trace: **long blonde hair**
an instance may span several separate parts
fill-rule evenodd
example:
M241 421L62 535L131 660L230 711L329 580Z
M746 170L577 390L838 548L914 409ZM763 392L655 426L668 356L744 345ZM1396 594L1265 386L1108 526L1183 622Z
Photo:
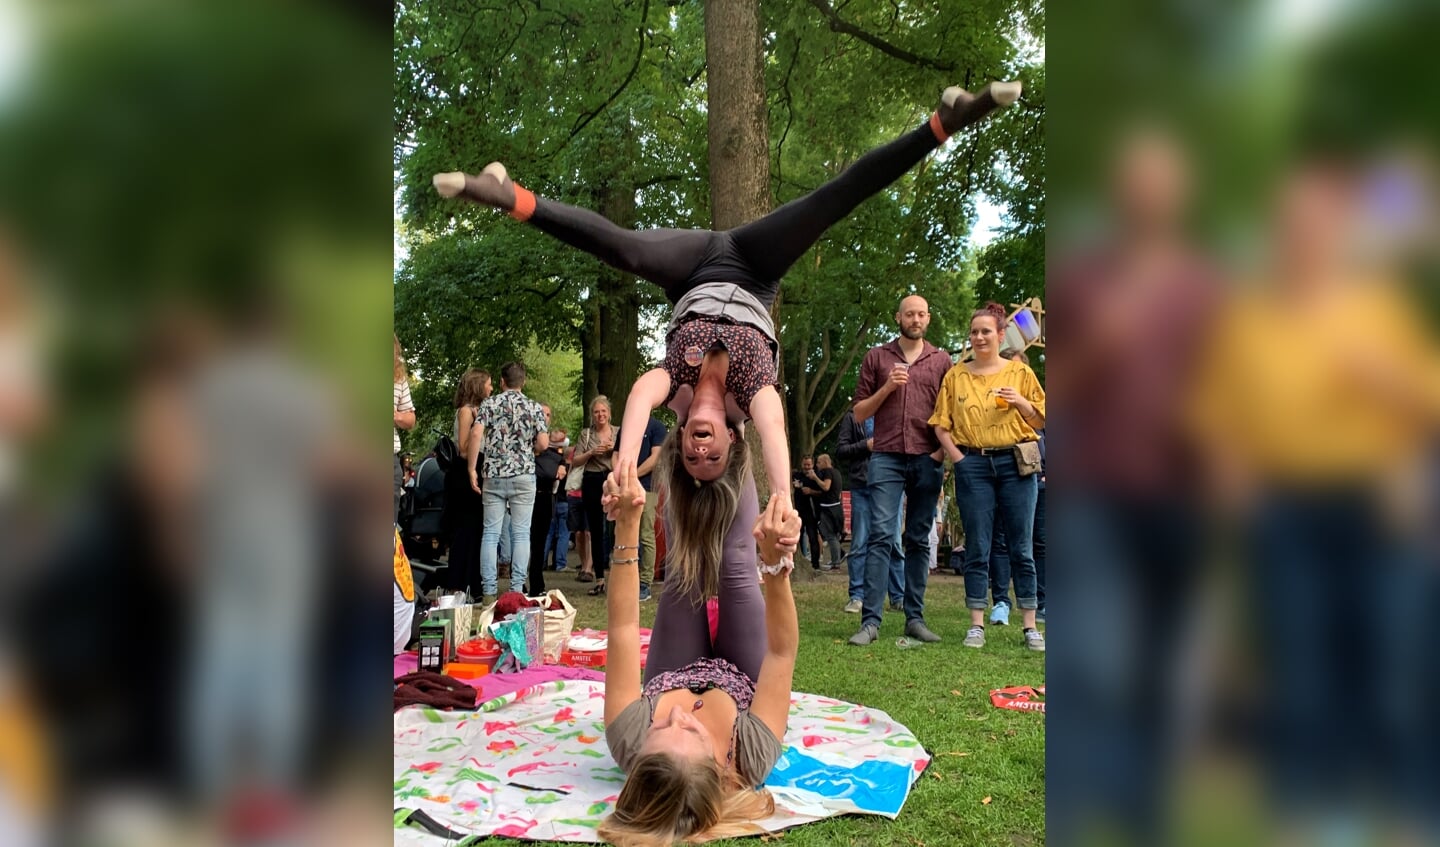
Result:
M403 359L403 350L398 339L398 335L392 334L394 345L393 368L394 383L398 385L408 380L408 374L406 366Z
M603 820L596 832L602 839L619 847L665 847L677 843L697 844L716 839L759 834L764 830L754 822L774 814L774 799L768 792L743 786L734 772L726 772L713 758L685 759L662 751L637 757L616 801L614 811Z
M743 436L737 433L730 447L726 472L714 481L699 481L688 472L681 458L682 427L676 426L662 444L656 475L665 496L668 529L675 534L667 537L667 590L678 590L697 604L705 598L718 594L718 579L725 538L736 515L743 481L750 470L750 455Z

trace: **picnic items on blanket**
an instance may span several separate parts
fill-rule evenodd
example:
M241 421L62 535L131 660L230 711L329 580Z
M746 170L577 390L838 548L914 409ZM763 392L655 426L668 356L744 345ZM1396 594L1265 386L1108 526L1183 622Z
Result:
M1015 686L991 690L990 697L993 705L999 708L1012 710L1045 713L1045 685L1036 687L1026 686Z
M422 622L419 632L419 669L438 673L453 654L453 618L432 618Z
M525 631L525 624L523 620L512 618L512 619L491 623L490 629L501 648L501 653L493 669L497 673L505 673L523 669L537 663L536 658L531 654Z
M530 600L521 593L516 591L511 591L500 595L495 602L493 611L494 619L503 620L510 618L517 612L525 608L538 605L537 601Z
M509 592L481 611L476 621L476 629L483 634L494 620L503 620L520 608L537 607L543 610L543 622L542 633L544 661L554 663L558 662L567 640L573 630L577 610L568 600L562 591L554 589L539 597L525 598L517 592ZM529 606L523 607L519 606L516 598L523 599Z
M608 657L608 638L602 634L577 634L570 637L560 657L561 664L578 667L600 667L606 665Z
M412 704L437 709L455 709L474 710L477 698L476 689L455 678L424 670L396 678L393 698L395 711Z
M472 680L488 675L491 671L491 664L486 664L456 661L445 665L444 674L460 680Z
M484 636L461 643L456 649L457 663L483 665L488 670L493 668L500 658L501 650L499 643L489 636Z
M499 835L534 841L598 842L595 826L610 812L625 778L604 745L604 680L569 679L529 685L487 700L470 713L406 709L394 717L394 844L412 847L443 847L465 837ZM794 693L784 743L796 752L784 772L773 771L765 786L776 799L776 815L756 822L758 829L771 832L841 814L865 813L893 817L932 759L912 733L881 711L810 694ZM407 813L417 808L447 832L443 836L420 829Z

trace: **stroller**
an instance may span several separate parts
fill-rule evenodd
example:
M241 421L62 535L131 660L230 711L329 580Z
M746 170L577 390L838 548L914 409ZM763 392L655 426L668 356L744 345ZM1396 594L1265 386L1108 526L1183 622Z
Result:
M446 557L448 550L448 536L442 529L442 516L445 498L445 475L432 455L420 462L414 485L405 489L402 497L399 523L402 543L416 573L417 583L447 564L440 560Z

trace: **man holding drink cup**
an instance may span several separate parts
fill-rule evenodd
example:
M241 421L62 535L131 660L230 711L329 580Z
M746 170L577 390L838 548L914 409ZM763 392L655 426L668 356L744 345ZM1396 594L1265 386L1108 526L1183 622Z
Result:
M860 630L849 642L862 647L877 640L890 561L901 551L896 532L902 520L900 502L904 494L909 504L903 519L905 636L932 643L941 639L926 627L923 616L924 596L929 573L929 544L935 509L944 476L943 452L928 423L942 379L952 364L947 352L923 340L930 321L927 302L917 294L903 298L895 318L902 334L896 339L871 349L865 356L857 383L853 413L858 424L874 416L873 450L868 466L868 487L871 498L871 540L864 564L865 589Z

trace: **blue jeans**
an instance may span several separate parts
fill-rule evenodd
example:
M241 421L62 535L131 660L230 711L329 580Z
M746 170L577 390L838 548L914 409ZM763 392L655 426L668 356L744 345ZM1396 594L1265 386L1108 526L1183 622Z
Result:
M1012 580L1012 575L1009 556L1008 544L1004 528L997 513L992 529L988 570L992 604L1011 603L1009 593Z
M529 540L530 526L536 493L534 475L487 479L483 492L485 518L481 550L481 573L483 593L488 596L497 595L497 557L502 525L507 514L509 518L512 562L510 591L522 591L528 571L530 552Z
M566 569L570 534L568 523L569 502L567 498L557 498L554 509L550 531L547 537L545 548L545 555L548 559L553 548L554 554L554 569L558 571Z
M851 546L847 567L849 578L849 598L853 601L864 601L865 570L868 554L872 504L869 489L864 485L852 486L850 490L851 498Z
M510 516L507 510L502 509L502 522L499 533L498 560L505 562L513 562L512 553L513 530Z
M903 606L906 622L923 619L923 605L929 570L929 540L944 472L943 463L924 455L910 455L895 453L873 453L870 459L868 470L868 487L872 505L871 540L866 561L862 626L880 624L888 574L898 546L894 529L900 522L900 502L903 494L909 501L904 522L904 587Z
M1046 563L1047 547L1046 524L1046 488L1042 485L1038 487L1034 519L1032 541L1033 556L1036 568L1038 606L1042 610L1046 609Z
M1013 453L1007 452L996 455L967 454L956 466L956 498L962 522L967 534L965 568L966 606L971 609L986 609L990 575L989 568L993 529L997 521L1004 529L1008 541L1011 572L1014 576L1017 606L1022 609L1038 609L1035 565L1033 557L1033 525L1038 487L1038 476L1020 476Z
M993 529L989 567L990 588L992 604L1010 603L1009 592L1012 580L1012 573L1005 531L997 516ZM1045 514L1045 488L1038 486L1032 537L1032 552L1035 563L1036 577L1036 591L1038 608L1045 609L1045 571L1046 549Z
M905 559L903 551L903 532L905 521L902 517L895 522L895 543L889 568L888 583L888 594L891 601L891 605L898 608L902 606L905 588ZM906 515L908 497L902 496L898 516Z

